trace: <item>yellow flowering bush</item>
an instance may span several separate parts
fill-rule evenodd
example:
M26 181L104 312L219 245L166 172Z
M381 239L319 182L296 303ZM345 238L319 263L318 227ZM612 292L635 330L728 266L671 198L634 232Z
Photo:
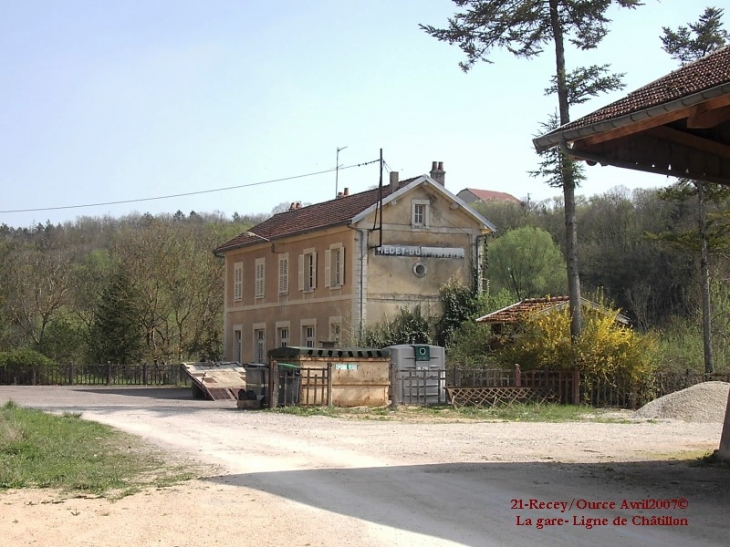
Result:
M658 355L658 340L652 335L639 333L616 321L619 311L608 309L584 309L583 328L579 337L572 344L570 334L571 311L567 308L534 314L526 319L523 330L511 346L502 351L501 358L506 364L518 363L523 370L537 369L554 370L577 370L581 372L585 384L600 383L632 385L639 394L649 388L652 373L656 369Z

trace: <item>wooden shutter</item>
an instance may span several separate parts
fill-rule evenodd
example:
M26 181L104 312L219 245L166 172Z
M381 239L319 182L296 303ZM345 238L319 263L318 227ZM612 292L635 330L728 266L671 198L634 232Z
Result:
M331 260L332 250L325 250L325 287L331 287Z

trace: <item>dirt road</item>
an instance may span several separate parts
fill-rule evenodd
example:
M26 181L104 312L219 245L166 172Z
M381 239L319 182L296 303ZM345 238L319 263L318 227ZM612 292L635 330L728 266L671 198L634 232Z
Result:
M148 491L113 502L101 499L66 499L59 504L57 493L33 490L0 494L0 534L4 545L93 546L149 545L182 546L214 545L297 546L547 545L558 546L725 546L730 532L730 470L662 461L683 451L694 455L717 447L722 424L650 423L413 423L307 417L233 410L233 404L191 400L188 390L139 388L4 387L0 388L0 405L10 398L22 405L50 410L83 412L83 416L139 435L167 449L210 465L212 476L168 489Z

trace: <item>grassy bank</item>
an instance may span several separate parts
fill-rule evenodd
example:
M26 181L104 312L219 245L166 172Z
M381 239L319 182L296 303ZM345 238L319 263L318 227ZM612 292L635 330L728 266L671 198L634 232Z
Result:
M166 462L161 454L151 449L135 437L98 423L82 420L79 414L52 415L37 410L22 408L10 401L0 408L0 489L35 487L84 491L109 497L120 497L137 491L146 486L164 486L194 477L192 468Z

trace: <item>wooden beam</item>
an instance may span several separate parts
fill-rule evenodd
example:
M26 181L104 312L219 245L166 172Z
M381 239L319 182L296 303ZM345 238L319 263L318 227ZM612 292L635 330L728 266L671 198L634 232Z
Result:
M583 139L574 141L579 148L586 148L608 141L625 137L687 117L690 112L690 108L686 108L679 111L663 114L615 129L596 134Z
M730 120L730 106L726 106L709 110L704 107L706 103L698 106L692 114L687 118L687 128L692 129L705 129L715 127L726 121Z
M706 101L702 103L681 109L676 111L658 115L641 121L586 137L585 139L576 139L575 144L580 143L579 148L586 148L604 142L628 136L670 123L682 119L688 118L701 107L705 110L710 111L730 105L730 94Z
M671 128L664 126L662 127L656 127L646 131L645 133L656 137L663 140L679 144L694 149L710 153L723 158L730 159L730 146Z

